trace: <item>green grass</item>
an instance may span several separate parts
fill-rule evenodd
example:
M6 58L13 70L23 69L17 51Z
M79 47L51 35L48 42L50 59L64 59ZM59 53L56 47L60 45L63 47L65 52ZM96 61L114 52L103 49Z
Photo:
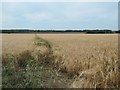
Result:
M44 39L39 37L40 36L35 35L34 40L34 44L37 46L43 46L50 50L51 52L52 48L52 44L48 41Z

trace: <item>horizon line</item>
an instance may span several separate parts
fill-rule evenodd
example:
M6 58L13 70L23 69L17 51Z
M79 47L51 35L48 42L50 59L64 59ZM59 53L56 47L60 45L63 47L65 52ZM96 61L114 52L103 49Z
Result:
M115 30L120 30L118 29L110 29L106 28L102 29L97 28L93 29L36 29L24 28L1 28L0 30L6 30L4 29L9 30L16 30L14 29L19 30L110 30L114 31Z

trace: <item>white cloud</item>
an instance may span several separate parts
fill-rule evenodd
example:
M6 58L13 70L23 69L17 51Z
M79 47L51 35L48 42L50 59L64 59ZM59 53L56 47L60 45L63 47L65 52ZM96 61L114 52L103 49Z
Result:
M18 18L11 15L2 14L2 23L5 24L15 22L17 19Z
M64 12L65 17L69 19L75 19L73 20L79 19L85 21L93 20L98 19L96 20L101 19L111 18L112 15L113 16L117 16L117 13L113 12L111 12L108 8L100 7L96 5L97 6L93 6L92 7L93 3L92 4L88 3L83 3L81 4L74 4L74 5L70 4L68 5ZM71 5L71 7L69 6ZM115 17L112 17L113 18Z
M96 13L96 10L84 9L81 8L77 9L71 8L69 9L68 9L65 11L64 12L65 17L69 19L73 19L76 20L78 18L84 19L84 17L90 16L92 14L93 17L94 13Z
M24 9L28 7L28 3L22 2L3 2L2 5L3 11L10 12L16 12Z
M29 13L24 15L25 19L29 20L29 21L34 23L37 22L49 20L51 17L49 14L45 13Z

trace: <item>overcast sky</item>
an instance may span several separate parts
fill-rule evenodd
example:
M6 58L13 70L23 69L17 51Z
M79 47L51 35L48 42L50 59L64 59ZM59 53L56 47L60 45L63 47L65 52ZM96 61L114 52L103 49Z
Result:
M45 2L22 2L6 2L2 3L2 28L20 28L39 29L117 29L118 27L118 3L116 2L76 2Z

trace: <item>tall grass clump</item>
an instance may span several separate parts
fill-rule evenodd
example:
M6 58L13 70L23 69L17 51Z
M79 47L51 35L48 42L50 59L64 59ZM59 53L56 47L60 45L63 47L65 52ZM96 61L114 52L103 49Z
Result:
M45 47L50 51L52 51L52 44L48 41L44 39L39 37L40 36L35 35L34 40L35 47L36 46L40 47L38 46L44 46Z
M34 43L35 47L33 50L27 50L22 52L18 54L14 54L8 53L9 54L4 54L2 58L2 77L2 87L5 88L35 88L52 87L60 87L61 85L62 84L64 84L64 80L63 82L58 80L59 79L60 79L57 75L56 71L53 68L53 61L54 61L56 57L54 56L51 44L49 43L50 42L41 38L36 35L34 39ZM66 85L62 85L63 86L65 86Z

